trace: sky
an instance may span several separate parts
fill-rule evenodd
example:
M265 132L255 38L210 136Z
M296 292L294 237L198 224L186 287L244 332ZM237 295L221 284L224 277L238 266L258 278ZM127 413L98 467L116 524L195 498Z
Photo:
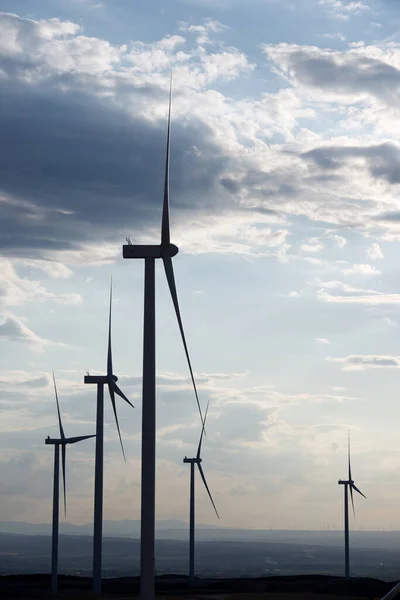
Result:
M104 519L140 519L140 472L143 262L122 259L122 246L129 235L134 243L159 243L165 157L169 76L173 70L170 198L172 241L180 247L174 263L183 321L203 409L210 402L202 464L221 519L218 523L200 479L196 491L196 519L203 524L252 528L313 529L342 528L343 488L336 482L347 475L347 432L351 431L353 476L368 500L357 496L355 529L399 529L400 453L398 444L400 355L400 272L398 264L400 233L400 10L398 0L181 0L133 2L126 0L1 0L0 5L0 244L0 356L0 520L51 522L53 454L44 437L59 435L51 372L55 372L66 436L95 433L95 388L83 384L84 373L106 373L108 301L111 273L113 278L113 361L119 384L136 408L117 399L127 463L123 461L108 396L105 411ZM156 267L157 347L157 519L189 519L189 469L182 458L195 455L201 426L173 308L161 264ZM94 440L67 448L68 522L90 523L93 516Z

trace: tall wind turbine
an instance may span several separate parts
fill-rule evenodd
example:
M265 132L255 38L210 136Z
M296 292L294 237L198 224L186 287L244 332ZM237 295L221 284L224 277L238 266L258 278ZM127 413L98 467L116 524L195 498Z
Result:
M59 450L61 445L62 459L63 491L64 501L64 513L66 517L66 445L76 443L96 436L93 435L81 436L66 438L63 429L59 405L58 395L54 373L53 378L59 425L60 439L51 438L48 436L45 440L45 444L50 445L54 445L54 467L53 490L53 506L52 529L52 557L51 580L51 589L53 594L57 594L58 590L58 548L59 526Z
M115 401L115 394L119 396L133 407L133 405L120 389L116 383L118 379L113 373L112 356L111 333L112 293L112 282L111 280L110 293L108 339L107 372L106 376L96 376L86 375L84 378L84 384L97 384L96 436L95 465L94 517L93 552L93 581L92 588L94 593L101 594L102 576L102 533L103 511L103 459L104 437L104 386L107 384L111 401L124 460L125 460L125 454L121 436Z
M201 453L201 449L205 425L208 409L208 403L205 414L199 442L196 457L192 458L187 458L186 455L182 462L190 464L190 524L189 547L189 573L190 581L193 582L194 578L194 566L195 544L195 465L197 465L200 475L216 514L219 520L219 515L212 497L211 493L207 484L201 463L202 462Z
M155 259L162 259L166 276L174 307L202 423L203 419L181 317L175 281L172 259L179 251L177 246L170 242L169 205L169 177L172 80L171 76L169 100L164 196L161 229L161 244L153 245L133 245L128 238L128 244L123 246L123 257L129 259L145 259L144 292L143 364L142 397L142 464L141 487L141 551L140 574L140 600L153 600L155 593L154 585L155 581L154 567L155 561L154 549L155 535L155 477L156 455L155 447L156 429L156 376L155 351Z
M349 491L350 489L350 494L353 512L355 517L355 512L353 494L353 490L366 498L366 497L356 486L352 477L350 455L350 434L348 434L348 480L339 480L338 484L344 486L344 521L345 543L345 576L348 580L350 576L349 543Z

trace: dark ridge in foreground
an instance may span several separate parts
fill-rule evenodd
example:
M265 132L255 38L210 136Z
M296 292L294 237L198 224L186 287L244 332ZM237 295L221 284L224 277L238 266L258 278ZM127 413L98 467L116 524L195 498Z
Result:
M172 575L157 576L156 583L156 592L160 595L193 596L197 594L206 595L243 593L248 594L257 594L261 593L274 594L278 593L291 594L323 594L370 599L382 598L397 582L385 582L381 580L372 578L352 578L348 581L339 577L322 575L277 576L253 578L229 578L225 579L197 578L191 586L186 576ZM4 600L9 599L46 598L51 596L50 589L50 575L8 575L0 577L0 597ZM91 591L91 578L60 575L59 580L60 596L77 598L81 595L87 598ZM121 578L103 579L103 595L115 596L120 595L137 595L139 591L139 577L125 577Z

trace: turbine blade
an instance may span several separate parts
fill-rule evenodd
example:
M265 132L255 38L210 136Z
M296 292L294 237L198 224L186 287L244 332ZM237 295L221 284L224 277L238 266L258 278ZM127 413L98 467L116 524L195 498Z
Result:
M63 486L64 506L64 514L66 518L66 447L65 443L63 443L61 448L62 452L62 466Z
M350 490L350 494L352 506L354 518L356 517L355 510L353 494L353 487L351 483L349 485Z
M56 384L54 372L53 373L53 378L55 393L57 408L59 424L60 435L61 439L65 439L65 436L62 424L60 410L59 406L59 402Z
M167 134L166 164L165 169L164 197L161 230L161 245L170 245L170 234L169 211L169 175L170 153L170 142L171 120L171 111L172 89L172 71L171 73L169 99L168 125Z
M109 392L113 410L115 418L117 428L120 442L123 456L125 463L126 459L122 440L117 413L115 399L114 391L113 386L109 385L108 383Z
M184 348L188 364L192 382L200 415L203 428L204 430L204 421L202 413L194 377L184 331L180 311L175 281L172 261L171 257L163 257L163 261L166 275L175 311L179 327Z
M111 279L110 289L109 312L109 317L108 340L108 345L107 368L107 376L110 377L112 376L113 367L112 364L112 358L111 335L111 323L112 301L112 276Z
M96 435L88 435L84 436L79 436L68 438L66 438L65 442L69 444L73 444L81 441L96 437Z
M201 448L204 431L209 405L209 401L208 401L204 417L204 422L202 427L201 434L198 447L196 458L198 459L200 458Z
M198 467L200 474L210 499L218 519L220 518L214 502L210 491L205 478L204 473L202 468L201 463L196 463Z
M348 431L348 477L349 481L352 481L351 470L350 451L350 431Z
M351 486L352 488L366 499L367 499L365 495L354 485L356 484L352 484Z
M134 406L121 390L113 379L109 382L109 386L111 386L116 394L123 399L133 408L134 408Z

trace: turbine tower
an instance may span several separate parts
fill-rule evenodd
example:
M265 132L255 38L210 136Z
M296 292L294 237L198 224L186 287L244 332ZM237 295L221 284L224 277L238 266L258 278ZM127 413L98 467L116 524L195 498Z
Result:
M353 494L353 490L354 490L365 498L366 497L356 486L352 477L350 455L350 434L348 434L348 480L339 480L338 484L344 486L344 521L345 543L345 576L348 580L350 576L349 542L349 491L350 489L350 494L353 512L355 517L355 512Z
M202 460L201 455L201 449L205 425L208 409L208 404L207 404L197 452L196 457L190 458L185 457L183 460L184 463L190 464L190 523L189 546L189 575L191 583L193 583L194 577L194 566L195 544L195 465L197 465L200 475L216 514L219 520L219 515L217 510L207 483L205 477L201 464Z
M53 378L59 425L60 439L51 438L48 436L45 440L45 445L54 445L54 466L53 489L53 504L52 527L52 546L51 579L51 589L53 594L57 594L58 590L58 548L59 526L59 450L61 445L62 461L63 491L64 501L64 513L66 517L66 445L76 443L91 438L95 437L95 435L80 436L67 438L65 436L61 418L57 389L54 373Z
M156 456L155 440L156 436L156 390L155 335L155 259L162 259L166 276L174 307L202 423L204 425L201 409L182 322L175 281L172 259L179 251L177 246L170 242L169 205L169 177L172 80L171 76L169 96L169 103L164 194L161 229L161 244L153 245L136 245L129 243L123 246L123 257L129 259L145 259L144 290L143 364L142 395L142 455L141 494L141 548L140 571L140 600L154 600L155 590L155 574L154 570L155 558L155 478Z
M93 555L93 581L92 588L94 593L101 594L102 578L102 533L103 511L103 460L104 438L104 386L107 384L112 405L123 456L125 461L125 454L121 436L115 401L115 393L133 407L133 405L120 389L116 383L118 379L113 373L112 356L111 333L112 293L112 281L111 279L110 294L108 338L107 373L105 376L96 376L86 375L84 378L84 384L97 384L96 436L95 467L94 514Z

